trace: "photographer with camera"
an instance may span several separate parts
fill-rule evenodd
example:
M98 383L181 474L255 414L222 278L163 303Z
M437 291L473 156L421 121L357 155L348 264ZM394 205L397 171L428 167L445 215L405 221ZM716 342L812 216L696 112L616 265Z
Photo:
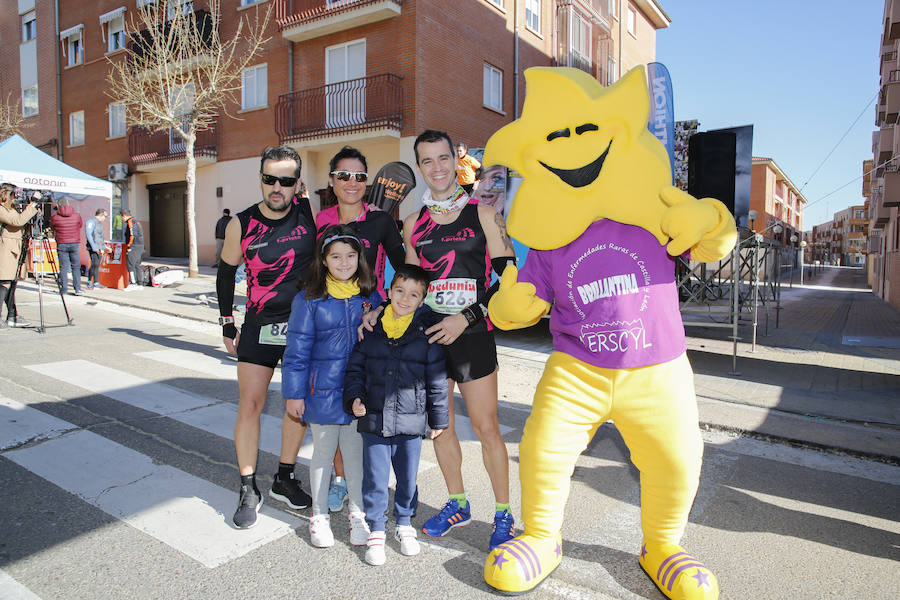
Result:
M23 228L37 213L39 209L38 202L22 203L24 209L20 212L16 210L16 188L9 183L0 184L0 317L2 317L2 308L5 303L8 311L6 320L0 318L0 329L4 329L8 326L27 326L31 324L18 316L15 303L15 290L18 277L20 258L23 248Z

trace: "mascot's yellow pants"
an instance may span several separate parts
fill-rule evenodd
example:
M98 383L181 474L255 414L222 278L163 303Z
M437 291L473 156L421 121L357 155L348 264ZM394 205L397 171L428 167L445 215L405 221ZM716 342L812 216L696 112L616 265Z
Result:
M692 370L685 353L668 363L633 369L609 369L596 367L557 351L550 357L535 394L532 412L526 423L520 447L523 524L526 532L537 537L554 537L560 532L575 463L601 424L610 419L614 421L631 453L631 459L641 473L641 509L644 540L677 543L683 533L699 480L703 445L699 429Z
M631 459L641 474L641 514L644 539L638 563L667 597L680 600L706 600L718 598L718 584L713 574L678 545L687 523L689 512L698 486L703 448L691 368L685 353L666 363L634 369L609 369L592 366L565 353L555 352L549 359L535 394L532 412L527 421L520 446L520 472L524 534L495 548L489 555L484 568L485 581L497 590L515 593L531 590L559 565L562 557L561 530L572 475L577 460L601 424L612 418L630 450Z

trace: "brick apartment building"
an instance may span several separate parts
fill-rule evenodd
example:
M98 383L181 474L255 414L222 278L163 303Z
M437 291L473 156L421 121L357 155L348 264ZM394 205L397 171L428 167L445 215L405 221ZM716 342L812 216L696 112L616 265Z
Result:
M870 282L873 292L896 307L900 309L900 215L897 210L900 206L900 125L897 120L900 115L900 0L885 0L882 32L879 42L880 91L877 102L875 124L878 129L873 133L874 177L871 184L871 197L869 216L872 234L869 244Z
M755 211L756 217L750 224L752 230L779 242L783 245L797 247L798 242L802 239L804 210L806 199L773 159L765 157L752 157L751 173L750 211Z
M516 118L524 99L524 70L534 65L578 66L608 85L633 66L655 60L655 32L671 22L657 0L259 0L222 0L221 37L227 39L247 11L274 9L268 41L259 60L244 72L240 103L229 111L235 118L221 117L214 130L198 134L196 203L200 263L213 261L213 225L224 207L239 211L259 199L258 158L264 146L282 142L296 147L303 160L303 176L314 202L327 185L328 160L342 145L355 145L367 156L370 172L395 159L414 164L412 141L425 128L444 129L473 148L482 146L494 131ZM166 131L151 133L126 128L121 108L105 94L108 60L123 60L135 11L158 0L17 0L4 3L0 20L0 89L20 96L26 125L22 135L31 143L87 173L115 181L113 207L129 207L144 226L151 255L187 256L186 228L184 222L184 145ZM421 192L414 190L400 208L400 218L419 208ZM201 14L207 8L204 0L169 0Z
M848 207L835 213L831 221L813 226L810 242L805 257L808 262L818 260L823 264L860 267L866 265L867 261L869 232L868 203Z

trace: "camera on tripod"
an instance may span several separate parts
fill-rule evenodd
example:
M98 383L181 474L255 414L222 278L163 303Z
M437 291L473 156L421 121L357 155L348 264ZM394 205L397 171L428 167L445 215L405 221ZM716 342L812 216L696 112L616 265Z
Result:
M50 204L53 200L53 196L52 192L39 190L22 190L13 201L17 208L21 209L33 202L44 204Z

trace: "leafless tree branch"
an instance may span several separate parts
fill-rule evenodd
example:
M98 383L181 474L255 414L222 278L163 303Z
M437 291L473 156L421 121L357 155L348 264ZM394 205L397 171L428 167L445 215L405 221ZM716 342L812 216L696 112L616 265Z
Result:
M128 25L132 38L125 53L109 59L111 69L107 75L107 96L124 105L127 125L151 130L170 129L184 140L186 149L187 219L189 243L189 276L197 275L196 239L194 217L195 172L196 164L193 153L197 132L211 128L223 116L235 117L228 112L239 102L243 71L257 60L269 38L265 33L271 19L272 6L245 11L238 21L235 34L223 40L221 30L221 0L207 0L208 12L187 12L178 0L160 0L131 14Z

